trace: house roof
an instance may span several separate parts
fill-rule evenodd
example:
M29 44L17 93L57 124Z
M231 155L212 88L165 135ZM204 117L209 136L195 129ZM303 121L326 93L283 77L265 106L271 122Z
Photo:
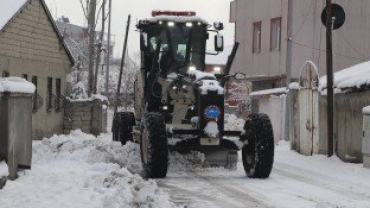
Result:
M0 31L4 28L13 16L21 10L29 0L1 0L0 3Z
M333 87L337 89L336 93L346 92L348 90L353 91L360 90L364 88L368 89L370 84L370 61L366 62L364 62L353 66L346 69L341 70L334 73L334 80ZM327 82L327 77L326 75L322 77L321 76L319 83L319 90L324 94L326 94Z
M0 32L2 32L16 15L20 13L31 0L0 0ZM59 32L50 12L44 0L39 0L43 8L46 13L49 20L57 36L68 56L72 65L76 62L75 61L70 51L66 45L64 41L63 37Z

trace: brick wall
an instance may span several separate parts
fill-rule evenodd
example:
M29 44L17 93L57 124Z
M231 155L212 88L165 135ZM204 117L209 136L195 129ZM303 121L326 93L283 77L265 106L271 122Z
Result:
M66 100L64 108L64 133L69 134L72 130L81 129L83 132L98 135L106 132L107 124L107 108L108 104L106 101L102 101L98 99L93 100L85 101L76 101Z

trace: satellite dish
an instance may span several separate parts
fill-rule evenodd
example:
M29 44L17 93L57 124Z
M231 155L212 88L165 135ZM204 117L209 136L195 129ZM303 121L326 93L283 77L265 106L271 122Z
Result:
M333 25L333 30L336 30L343 26L343 25L345 21L346 15L344 10L340 5L336 4L332 4L332 17L335 17L335 21ZM326 27L327 15L327 8L325 8L322 13L321 18L322 22Z

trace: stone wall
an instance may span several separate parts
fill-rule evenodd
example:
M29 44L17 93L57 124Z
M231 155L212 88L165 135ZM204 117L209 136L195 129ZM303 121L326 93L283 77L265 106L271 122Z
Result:
M107 110L108 102L100 100L101 99L78 101L72 101L67 99L65 103L64 110L64 133L69 134L73 130L80 129L86 133L90 133L97 136L101 133L105 133L107 128Z

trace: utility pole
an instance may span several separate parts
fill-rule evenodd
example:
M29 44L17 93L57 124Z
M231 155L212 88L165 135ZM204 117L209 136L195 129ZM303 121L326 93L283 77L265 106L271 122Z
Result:
M95 48L94 44L95 42L95 22L96 4L96 0L90 0L89 5L89 17L88 21L89 39L89 80L88 78L89 88L88 95L90 98L94 87L94 52Z
M130 16L129 14L128 19L127 25L125 38L124 45L122 55L120 70L119 77L118 85L116 95L115 102L114 115L114 119L117 112L118 103L121 85L123 69L124 67L125 60L127 48L128 35L129 33L131 18L131 14Z
M326 10L327 14L326 23L326 47L327 55L326 53L327 65L327 141L328 157L331 157L333 154L333 140L334 132L333 125L334 115L333 117L334 111L334 104L333 100L334 96L333 91L333 64L332 41L332 32L333 28L332 15L332 1L330 0L326 0Z
M112 6L112 0L109 0L109 11L108 28L108 46L107 50L106 65L105 83L105 96L108 96L109 77L110 63L111 49L110 51L111 45L111 24Z
M98 71L99 71L99 67L101 56L103 44L104 39L105 23L106 16L105 15L106 12L105 11L106 0L103 0L102 5L102 27L100 37L98 45L97 54L95 65L94 89L94 93L97 94L98 76L99 76Z
M288 0L288 25L287 44L287 48L286 69L286 86L288 90L291 82L292 64L292 60L293 52L292 54L293 38L293 0ZM290 112L292 105L292 97L290 93L287 93L286 99L285 110L285 140L289 142L290 136Z

